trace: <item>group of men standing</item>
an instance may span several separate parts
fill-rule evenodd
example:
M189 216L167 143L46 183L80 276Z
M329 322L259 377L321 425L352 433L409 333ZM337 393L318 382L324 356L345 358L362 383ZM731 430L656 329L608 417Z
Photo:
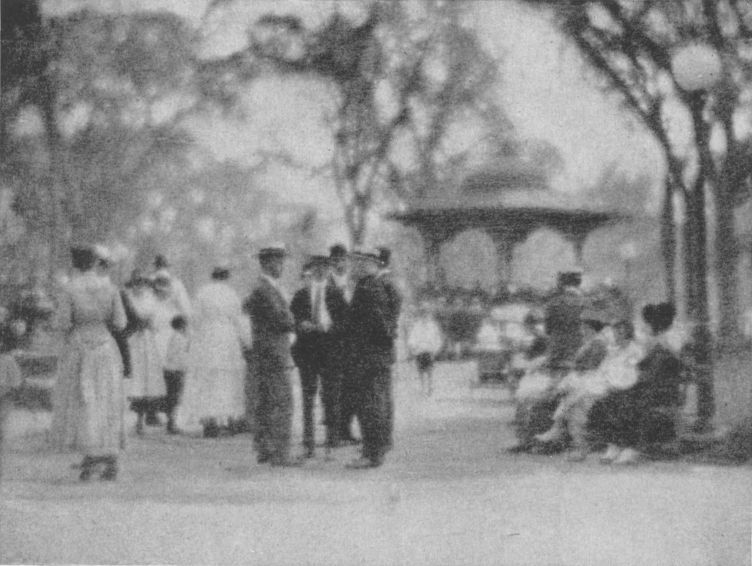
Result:
M304 268L304 285L290 300L280 281L287 255L283 245L263 248L258 255L262 273L256 286L244 306L253 324L253 369L256 381L255 439L259 462L280 466L300 465L301 461L290 457L290 444L292 413L292 390L288 362L291 356L299 371L302 392L304 457L311 458L315 455L314 412L316 397L320 390L323 404L327 451L357 441L352 434L352 423L357 416L362 440L362 456L347 466L356 469L379 467L393 443L393 414L391 370L395 360L394 347L402 298L389 275L389 250L361 250L350 253L341 244L330 247L329 255L311 255Z

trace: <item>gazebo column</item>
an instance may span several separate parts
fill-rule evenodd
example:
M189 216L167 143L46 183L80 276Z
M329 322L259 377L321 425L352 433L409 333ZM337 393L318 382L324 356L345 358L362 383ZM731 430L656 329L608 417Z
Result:
M488 230L489 233L495 245L500 282L508 285L512 281L513 275L513 259L515 246L519 238L514 234L507 231L499 230Z
M444 242L448 239L449 235L445 230L438 229L434 226L420 226L419 231L422 238L424 250L424 255L427 271L427 284L433 287L441 287L446 283L445 274L440 264L441 256L441 249Z
M564 234L565 238L572 244L575 260L578 266L583 266L584 251L584 247L588 234L586 231L572 231Z

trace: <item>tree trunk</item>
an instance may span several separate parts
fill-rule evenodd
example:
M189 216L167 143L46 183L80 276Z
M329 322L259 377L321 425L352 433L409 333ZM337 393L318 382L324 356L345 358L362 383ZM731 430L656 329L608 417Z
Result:
M661 219L661 244L664 263L666 287L668 300L676 305L676 277L675 273L676 259L676 228L674 220L674 189L673 184L667 175L665 183L665 190L663 207Z
M727 178L724 176L715 188L715 208L716 216L714 246L716 271L718 278L719 300L719 327L718 331L719 345L722 349L727 348L734 348L740 341L741 337L738 322L738 311L739 307L738 294L738 249L734 223L734 206Z

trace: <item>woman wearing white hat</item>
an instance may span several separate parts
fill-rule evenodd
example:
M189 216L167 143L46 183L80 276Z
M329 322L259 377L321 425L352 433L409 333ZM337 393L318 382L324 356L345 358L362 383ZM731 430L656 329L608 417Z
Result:
M222 427L232 428L233 423L245 418L245 363L242 352L250 343L250 332L242 311L241 301L237 293L228 283L230 272L229 266L221 265L213 269L210 282L199 289L195 297L194 324L188 357L189 363L182 405L178 414L178 421L181 428L189 429L201 426L205 437L216 437Z

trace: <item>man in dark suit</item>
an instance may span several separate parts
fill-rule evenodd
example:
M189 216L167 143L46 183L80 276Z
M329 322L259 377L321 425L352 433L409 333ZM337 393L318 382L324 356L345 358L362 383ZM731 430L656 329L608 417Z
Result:
M351 353L354 361L352 369L358 392L357 413L361 428L363 445L361 457L347 466L356 469L377 467L382 464L389 445L389 388L391 384L391 366L394 362L393 337L389 295L383 282L378 277L379 257L376 252L365 251L354 254L354 274L357 281L350 306L348 332Z
M391 268L391 251L385 247L378 248L380 265L378 277L384 287L388 297L388 306L390 329L393 344L398 335L399 319L402 303L402 296L393 280ZM393 387L390 378L390 383L387 389L388 423L388 448L391 449L393 442L394 414L393 399Z
M253 328L253 365L258 387L257 391L258 399L255 412L256 422L254 439L259 463L269 463L275 466L297 466L300 462L290 458L290 443L293 406L292 388L288 373L291 339L296 325L288 305L288 301L279 281L283 270L286 253L284 246L279 245L261 249L258 255L262 273L256 286L244 305L244 310L250 315Z
M303 435L307 458L315 454L314 413L315 399L321 382L322 395L327 433L327 448L336 447L339 422L339 389L340 373L334 358L341 353L336 350L347 307L342 293L336 286L328 284L328 256L311 256L308 265L311 274L305 286L296 293L291 303L291 309L296 325L297 339L292 349L292 355L300 374L303 403Z
M584 300L580 287L583 274L579 271L569 271L558 274L558 293L547 305L545 311L545 330L549 338L548 365L553 371L567 370L571 368L577 353L583 342L583 336L581 324L581 317L584 307Z
M554 386L573 369L576 356L583 343L582 316L585 304L580 288L582 275L580 271L559 272L557 283L558 291L546 306L544 317L545 331L548 337L545 368L550 373ZM558 404L559 395L554 391L517 403L515 418L516 432L519 443L509 450L514 453L527 451L540 448L534 437L548 430L552 422L551 418Z
M334 348L335 353L332 358L332 362L338 366L340 377L340 383L338 399L339 424L338 431L338 441L351 444L359 442L352 433L352 424L356 417L357 389L352 371L353 361L346 338L347 332L344 325L340 325L339 329L335 329L339 345ZM344 245L336 244L329 249L330 270L328 286L337 288L344 299L345 309L349 308L353 286L349 270L349 255Z

